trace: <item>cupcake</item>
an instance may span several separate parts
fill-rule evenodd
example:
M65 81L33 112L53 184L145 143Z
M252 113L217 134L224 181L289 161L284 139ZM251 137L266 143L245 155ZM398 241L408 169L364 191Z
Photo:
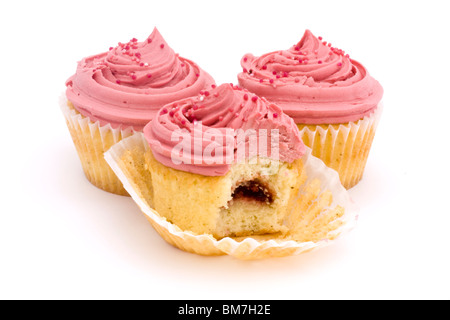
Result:
M362 177L381 111L382 87L368 72L362 64L350 58L349 55L306 30L301 40L289 49L273 52L257 57L247 53L241 60L243 71L237 75L239 84L250 91L280 106L286 114L293 118L299 129L303 142L312 149L312 154L321 159L330 167L338 172L342 183L346 188L350 188L358 183Z
M284 114L279 107L236 86L227 84L202 92L199 96L185 99L164 106L142 132L137 132L117 143L104 154L106 160L156 231L170 244L185 251L203 255L229 255L241 259L255 259L296 255L326 246L355 226L357 210L340 182L337 172L329 168L319 159L311 155L311 150L301 142L299 132L293 120Z
M134 38L126 43L120 43L107 52L85 58L78 63L76 73L66 81L66 93L61 102L62 109L85 174L90 182L103 190L120 195L128 195L120 181L105 161L103 155L111 146L126 137L143 130L144 126L153 118L162 106L174 101L196 95L203 90L211 88L214 80L195 63L178 55L169 47L156 28L145 41L141 42Z
M301 181L302 163L300 159L306 150L293 120L283 113L279 107L233 85L226 84L209 91L205 91L198 97L181 100L163 107L156 116L143 130L151 151L147 155L147 162L153 182L153 202L155 210L169 221L181 228L199 234L211 234L218 239L229 236L244 236L287 232L284 223L291 202L297 194Z

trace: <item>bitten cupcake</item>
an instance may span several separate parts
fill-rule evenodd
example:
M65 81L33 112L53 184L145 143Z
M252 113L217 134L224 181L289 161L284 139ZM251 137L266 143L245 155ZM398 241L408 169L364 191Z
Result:
M163 107L156 116L143 130L151 151L147 153L147 162L153 184L153 202L155 210L169 221L183 230L187 230L199 234L211 234L216 238L283 233L287 231L284 223L301 184L302 163L301 158L306 150L295 124L279 107L228 83L209 91L205 91L198 97L181 100Z
M285 115L279 107L236 86L227 84L202 92L199 96L185 99L164 106L142 132L137 132L114 145L105 154L105 159L155 230L170 244L184 251L204 255L228 255L241 259L257 259L295 255L327 246L355 226L358 209L341 183L337 172L329 168L319 159L311 155L311 150L301 142L298 129L292 119Z
M312 149L312 153L338 172L342 183L346 188L350 188L358 183L362 177L381 111L382 87L368 72L362 64L350 58L349 55L306 30L301 40L289 49L273 52L257 57L247 53L241 60L243 71L238 75L239 85L280 106L286 114L293 118L299 129L303 142Z
M78 63L76 73L66 81L66 96L61 103L68 127L79 156L85 175L92 184L108 192L123 195L128 195L120 181L105 161L103 155L112 145L136 131L142 131L143 127L151 120L162 106L174 101L196 95L203 90L210 89L214 81L211 76L204 71L195 63L178 55L169 47L156 28L145 41L141 42L134 38L126 43L120 43L107 52L85 58Z

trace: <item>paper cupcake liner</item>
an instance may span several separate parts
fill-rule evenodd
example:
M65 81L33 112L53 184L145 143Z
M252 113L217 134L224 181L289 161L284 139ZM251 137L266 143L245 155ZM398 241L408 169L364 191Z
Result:
M94 122L83 116L71 106L64 94L60 99L60 106L81 162L83 170L87 178L92 184L105 191L120 195L128 195L121 182L104 159L104 153L111 147L122 139L131 135L135 132L131 129L115 129L108 125L101 126L98 121Z
M149 178L142 175L142 168L136 167L127 160L131 156L144 158L149 147L142 133L135 133L134 135L123 140L112 147L105 155L105 159L122 182L125 188L140 208L156 231L170 244L185 251L203 255L221 255L226 254L241 259L258 259L272 257L280 257L299 254L327 246L340 236L352 229L355 225L358 210L344 187L340 183L338 173L324 165L322 161L312 155L310 150L303 156L305 181L301 186L296 203L289 217L286 221L289 227L289 232L280 238L273 235L269 235L234 238L228 237L218 240L208 234L195 234L189 231L184 231L161 216L151 206L152 201L151 196L150 183L142 181Z
M344 124L316 125L306 125L298 124L303 143L312 149L312 154L324 161L325 164L338 172L341 181L345 188L349 189L355 185L361 180L378 123L380 119L382 111L382 104L379 104L374 113L357 121Z

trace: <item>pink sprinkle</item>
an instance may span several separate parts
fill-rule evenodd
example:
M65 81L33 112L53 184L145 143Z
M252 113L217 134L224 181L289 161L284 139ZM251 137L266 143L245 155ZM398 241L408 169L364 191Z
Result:
M283 74L283 77L288 77L288 72L285 71Z
M322 64L322 61L320 60L318 60L318 64Z
M256 102L258 98L257 96L253 96L252 99L253 102Z
M298 51L300 50L300 47L299 46L295 46L295 50Z
M134 81L135 80L137 79L136 75L132 75L131 77Z
M135 38L131 39L131 42L135 42L139 41Z
M276 78L279 79L280 77L280 75L276 75Z
M193 110L198 110L199 107L197 107L199 106L194 104L193 106Z
M244 100L248 100L248 94L244 94L244 97L243 95Z
M169 114L172 118L174 116L174 112L172 111L170 111Z
M262 65L262 70L266 70L267 68L267 66L265 64L263 67Z
M324 39L320 36L317 38L320 40Z
M201 76L197 73L196 76L197 77Z
M183 119L181 122L182 125L185 125L186 123L185 119L184 121Z
M210 86L214 89L217 87L215 86L217 85L213 84Z
M341 67L342 65L342 63L340 62L336 64L338 65L336 66Z
M223 116L219 116L219 121L222 121L223 120Z
M274 79L270 79L269 81L272 85L274 83Z
M294 80L297 84L300 80L298 78L295 78Z
M120 80L116 80L116 83L119 84L122 82Z
M164 44L161 44L160 47L162 50L164 48Z
M205 96L209 96L210 93L207 91L205 91L204 94Z
M152 39L148 38L147 41L149 44L152 42Z
M275 71L272 72L274 76L275 75L278 73Z
M278 117L278 114L277 113L273 113L273 117L276 118Z
M136 52L135 55L137 58L141 58L141 54L138 52Z
M109 49L110 51L113 50L113 47L110 47Z
M246 62L247 61L247 57L244 57L243 61Z
M151 78L153 76L151 74L147 74L147 78Z
M248 72L246 68L243 68L243 72L246 73Z
M260 79L259 82L262 83L263 83L263 79Z
M167 109L163 108L165 109L162 109L162 114L164 114L168 113Z
M142 61L140 64L141 67L145 65L144 64Z

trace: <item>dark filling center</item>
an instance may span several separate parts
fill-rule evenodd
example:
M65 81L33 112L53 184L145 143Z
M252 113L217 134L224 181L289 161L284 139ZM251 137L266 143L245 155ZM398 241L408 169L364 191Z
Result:
M273 201L273 196L269 189L263 184L256 180L248 181L241 184L234 190L233 195L233 199L242 199L255 200L262 203L271 204Z

